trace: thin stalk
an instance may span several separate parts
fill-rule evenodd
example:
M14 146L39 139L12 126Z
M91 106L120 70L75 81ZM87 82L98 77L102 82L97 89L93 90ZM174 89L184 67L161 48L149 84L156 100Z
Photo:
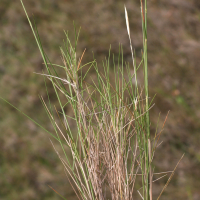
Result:
M148 64L147 47L147 0L145 0L144 13L144 22L143 20L144 26L143 32L144 44L144 71L145 87L146 105L146 120L145 118L146 124L146 150L145 154L146 164L145 162L146 168L146 199L149 200L150 198L150 178L151 180L150 165L151 165L149 157L150 145L149 143L150 139L150 126L149 111L149 95L148 78Z

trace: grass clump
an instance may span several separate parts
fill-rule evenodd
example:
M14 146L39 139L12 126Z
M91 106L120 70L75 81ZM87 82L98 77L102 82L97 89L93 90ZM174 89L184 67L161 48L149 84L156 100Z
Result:
M47 89L48 101L48 105L41 96L42 102L54 129L54 133L50 133L53 138L51 142L55 150L64 166L69 181L76 194L79 199L96 199L101 200L106 199L121 200L134 198L134 192L137 190L141 198L147 200L152 200L153 180L152 160L160 137L160 133L156 133L154 137L150 137L150 124L149 111L153 104L149 103L148 84L147 33L147 2L145 0L144 7L141 0L141 8L143 41L142 60L137 67L131 41L128 15L125 7L125 16L132 57L132 64L126 63L123 58L123 48L119 46L118 63L112 62L110 52L108 58L103 63L103 74L100 70L95 59L91 62L84 65L82 62L85 50L79 60L76 52L79 33L75 35L75 47L70 41L68 34L65 32L66 40L64 44L64 48L60 48L63 62L63 66L52 64L45 53L42 46L36 27L34 28L21 1L45 64L47 73L42 75L51 81L57 98L59 103L59 108L52 107ZM137 70L143 66L144 78L144 89L140 88L137 79ZM86 66L95 70L96 74L96 79L91 79L90 83L86 81L89 70L83 70ZM56 67L62 68L65 77L60 77L56 71ZM59 143L63 153L57 151L55 145L55 139ZM157 199L159 198L173 176L173 172ZM73 110L73 114L69 116L65 108ZM141 188L136 188L136 181L141 184ZM61 95L65 97L65 101L61 97Z

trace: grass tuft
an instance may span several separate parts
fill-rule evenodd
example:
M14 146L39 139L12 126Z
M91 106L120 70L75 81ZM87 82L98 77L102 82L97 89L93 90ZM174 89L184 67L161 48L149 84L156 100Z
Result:
M130 67L128 63L124 62L122 46L119 46L118 60L118 64L112 63L110 50L108 58L103 63L103 70L100 71L95 59L88 64L82 64L82 60L86 50L85 49L79 60L76 52L79 34L75 32L75 45L73 46L67 33L65 32L66 40L64 44L64 48L60 48L63 65L52 64L43 49L37 29L36 25L31 22L22 1L21 2L38 46L44 62L47 72L39 75L44 76L45 84L47 79L51 81L53 87L59 104L59 108L52 106L47 89L48 105L41 96L40 98L54 129L54 134L47 131L52 137L51 143L54 149L63 165L69 181L76 194L78 199L91 200L102 200L106 199L119 200L133 199L136 191L143 200L152 200L153 188L153 176L152 163L156 148L159 146L159 141L161 132L157 133L152 138L150 134L150 121L149 110L153 107L149 101L147 42L147 1L141 2L141 12L143 41L142 60L137 67L131 39L128 14L125 6L125 17L132 58L132 66ZM140 88L137 79L137 72L140 67L143 67L144 79L144 90ZM163 192L169 183L180 161L179 161L157 199L160 199ZM90 78L90 82L85 81L89 79L88 72L92 67L96 73L96 79ZM55 67L62 68L64 77L59 77ZM60 153L56 148L55 142L58 142L62 150ZM66 108L72 110L73 114L69 116L66 112ZM136 186L136 180L142 186L138 189ZM50 186L49 187L61 196L59 197L66 199ZM90 66L87 71L83 70L86 66ZM37 124L44 129L41 125Z

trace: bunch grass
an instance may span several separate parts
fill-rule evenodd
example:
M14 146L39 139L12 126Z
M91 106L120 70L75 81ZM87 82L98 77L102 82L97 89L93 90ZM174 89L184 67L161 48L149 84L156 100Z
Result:
M145 0L144 7L141 0L141 11L142 23L143 43L142 58L140 63L137 67L131 41L128 15L125 7L125 16L132 57L132 64L126 63L123 58L123 49L121 45L119 46L118 61L116 64L113 54L113 63L110 51L108 57L103 63L103 74L100 70L95 59L91 62L86 64L82 64L82 60L85 50L79 60L77 57L77 47L79 32L77 33L75 28L75 45L73 46L67 33L65 32L66 40L64 43L64 48L60 48L62 57L63 65L52 64L45 53L42 46L36 25L31 22L22 1L22 4L44 62L47 73L42 73L46 84L46 79L50 80L54 89L60 108L52 107L47 88L48 103L47 104L41 96L40 98L54 129L54 133L48 132L45 128L37 124L53 136L51 142L64 167L69 181L76 194L78 199L91 200L102 200L106 199L119 200L129 200L134 198L135 184L138 179L141 184L141 188L137 190L141 198L145 200L152 200L153 180L152 162L160 137L161 132L157 133L151 139L150 132L150 122L149 111L153 105L149 100L147 44L147 1ZM139 67L143 67L144 77L144 90L140 88L137 79L137 75ZM96 79L92 79L90 84L87 82L90 68L94 69L96 73ZM157 199L159 199L164 190L167 186L173 175L178 163ZM56 67L62 68L65 77L60 77L56 71ZM54 142L58 142L62 150L63 157L57 150ZM69 116L66 112L66 107L74 112ZM69 120L73 121L73 127L69 122ZM82 70L87 66L88 70ZM66 198L59 194L64 199Z

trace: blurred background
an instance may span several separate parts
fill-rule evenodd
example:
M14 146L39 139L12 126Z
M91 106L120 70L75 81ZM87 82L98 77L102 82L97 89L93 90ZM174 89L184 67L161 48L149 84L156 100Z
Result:
M157 127L160 130L167 114L170 111L161 139L162 143L155 154L155 172L172 171L184 152L185 156L179 165L173 178L161 199L179 199L200 200L200 143L200 106L199 102L200 80L200 70L199 66L200 56L200 0L148 0L148 49L150 96L153 97L156 93L155 105L151 111L152 135L155 131L158 118L160 113L160 120ZM108 51L111 45L113 53L118 53L119 43L123 44L124 58L127 62L131 62L131 58L124 14L124 3L127 8L129 16L132 41L139 61L141 57L142 42L140 0L42 0L38 1L32 0L24 0L24 4L31 19L35 19L44 49L51 61L57 64L62 64L59 48L62 44L65 37L63 30L68 31L70 38L74 42L74 31L73 20L77 28L81 27L77 53L79 58L86 47L83 63L91 61L94 54L100 68L104 58L108 56ZM52 187L66 198L71 199L76 199L64 172L63 167L56 154L49 140L49 135L23 115L1 100L0 107L0 199L9 200L61 199L48 185ZM29 116L49 130L53 130L51 124L39 99L39 94L46 98L45 84L42 76L32 73L36 72L41 73L45 68L41 57L20 1L0 0L0 95ZM154 183L154 197L157 197L169 177L169 175ZM49 89L52 105L57 103L49 82ZM138 195L135 199L140 199Z

